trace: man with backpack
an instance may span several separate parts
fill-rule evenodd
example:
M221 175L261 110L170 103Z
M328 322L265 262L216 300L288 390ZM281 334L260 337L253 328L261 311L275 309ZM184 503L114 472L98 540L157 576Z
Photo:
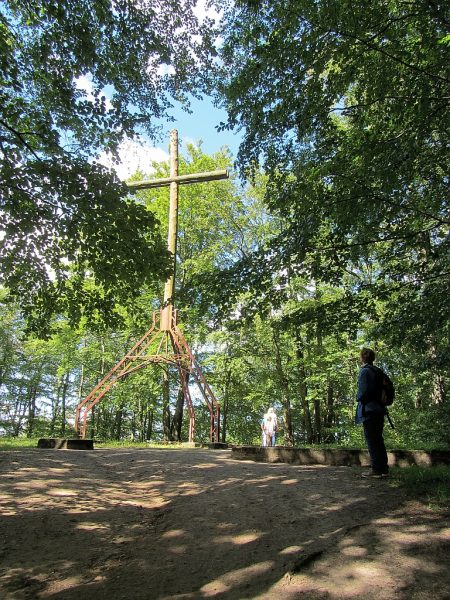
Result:
M383 437L384 419L387 414L386 406L393 404L394 390L391 380L382 370L374 366L375 355L374 351L368 348L362 348L360 356L362 366L359 372L358 381L357 402L358 400L355 422L363 425L365 438L371 461L371 471L363 476L380 479L389 475L388 459Z

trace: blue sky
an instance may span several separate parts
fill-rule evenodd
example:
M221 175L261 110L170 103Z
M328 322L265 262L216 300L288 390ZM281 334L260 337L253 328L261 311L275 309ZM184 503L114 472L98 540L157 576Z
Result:
M202 148L205 153L212 154L218 151L224 146L228 146L234 160L243 134L226 131L218 132L217 127L220 123L226 121L226 112L215 107L210 98L206 97L202 100L193 99L191 105L192 114L187 113L179 107L175 107L168 113L176 119L174 122L159 121L166 135L164 140L157 144L150 142L139 145L135 142L128 141L123 143L120 149L121 165L113 164L110 157L104 154L100 155L100 162L115 170L120 179L125 180L138 170L147 175L151 176L151 163L168 160L170 132L173 128L178 130L180 154L187 143L202 141ZM82 86L89 86L85 81Z
M218 151L223 146L228 146L234 158L236 157L238 149L242 136L239 132L222 131L218 132L216 129L220 122L226 122L226 112L213 106L211 99L206 97L202 100L192 100L191 106L192 114L189 114L179 108L171 110L170 114L176 118L176 122L163 125L167 131L167 140L169 140L169 133L171 129L177 129L178 131L181 149L185 142L195 142L201 140L203 141L202 148L206 153L211 154Z
M227 118L225 111L215 107L210 97L204 97L201 101L191 97L191 113L184 112L179 105L168 111L171 116L175 118L174 122L159 121L166 138L157 143L144 140L144 145L129 140L122 143L119 153L122 163L118 165L112 163L111 157L104 153L100 155L99 160L109 168L113 168L121 179L126 179L138 170L147 175L151 175L151 163L155 161L164 161L168 159L170 131L174 128L178 130L180 152L182 152L186 144L201 141L203 151L208 154L212 154L218 151L224 146L228 147L233 159L236 158L238 149L243 136L241 132L217 131L218 125L222 122L226 122ZM215 20L217 25L222 17L216 6L209 6L208 0L196 0L194 11L200 22L206 17ZM88 99L92 97L92 81L90 75L78 77L77 86L84 91ZM106 102L108 106L108 94L105 88ZM164 72L164 65L160 65L161 72Z

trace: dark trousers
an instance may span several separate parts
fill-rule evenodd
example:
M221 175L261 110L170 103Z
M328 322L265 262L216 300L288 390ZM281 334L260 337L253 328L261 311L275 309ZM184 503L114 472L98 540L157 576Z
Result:
M373 415L363 423L365 437L370 457L373 472L380 474L384 474L388 473L388 459L383 437L384 419L384 415Z

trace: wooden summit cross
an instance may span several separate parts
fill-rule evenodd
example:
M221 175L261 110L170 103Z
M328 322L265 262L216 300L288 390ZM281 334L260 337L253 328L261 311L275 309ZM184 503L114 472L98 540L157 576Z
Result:
M210 442L219 442L220 426L220 407L177 323L177 312L174 305L178 218L178 187L182 184L191 184L229 178L226 170L186 175L178 175L178 132L174 129L171 133L170 150L170 177L126 184L131 190L139 190L166 186L170 186L169 226L168 235L168 249L172 256L173 264L172 272L165 284L163 306L160 311L153 313L153 325L145 334L76 407L75 420L75 430L80 438L86 438L87 420L88 414L107 392L119 381L149 364L172 364L177 366L185 403L189 414L189 442L194 441L195 431L195 414L186 375L192 375L208 407L210 415Z

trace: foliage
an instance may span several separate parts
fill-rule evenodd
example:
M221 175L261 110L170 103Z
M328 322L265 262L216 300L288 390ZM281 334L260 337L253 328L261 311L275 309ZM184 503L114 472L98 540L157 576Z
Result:
M398 393L391 413L397 429L385 428L387 447L448 447L448 406L439 389L440 382L445 384L442 356L416 351L412 331L407 332L408 345L395 337L395 327L387 328L390 296L375 297L363 290L355 301L355 273L369 282L378 268L377 260L360 260L359 271L347 270L343 278L333 282L311 279L298 272L272 273L262 266L262 277L268 277L274 302L255 302L256 294L265 295L259 286L253 290L234 280L236 295L224 284L223 294L229 294L229 312L222 312L210 280L222 269L232 270L244 257L250 262L255 250L266 248L289 223L282 215L269 216L263 202L268 178L259 174L252 185L242 188L234 181L181 187L179 214L180 222L176 305L182 308L182 328L221 404L222 442L260 444L260 421L268 406L274 406L279 418L278 444L307 446L322 444L356 447L364 446L362 429L353 424L359 347L369 343L377 350L378 362L392 374ZM55 321L54 333L48 340L23 339L23 324L10 305L3 305L3 326L0 330L6 371L0 394L3 405L12 406L12 419L2 414L1 427L16 435L71 434L74 407L127 351L150 325L152 311L160 307L162 290L154 283L141 289L133 303L118 307L123 323L120 329L89 330L83 320L76 331L62 319ZM92 413L88 434L99 440L154 442L176 438L174 433L179 389L178 379L169 373L170 395L167 406L161 383L163 369L149 367L134 374L109 391ZM189 146L179 162L183 173L229 167L229 156L222 152L206 157L198 146ZM136 202L151 208L160 220L162 238L167 224L168 193L161 189L136 194ZM191 390L197 418L196 441L209 441L208 412L194 385ZM187 417L181 424L181 439L187 439ZM165 176L169 165L159 165L157 175ZM438 336L438 348L446 347Z
M240 272L259 297L274 305L273 278L281 273L297 274L334 284L346 283L346 293L339 305L366 305L376 298L387 300L386 319L379 324L398 337L407 329L420 327L421 338L439 337L443 326L448 327L448 307L437 300L448 295L448 205L447 182L448 100L448 58L446 45L442 43L447 23L443 6L439 3L418 2L413 6L400 2L315 2L304 0L300 2L240 2L228 8L228 30L223 49L224 70L217 84L229 113L228 127L244 127L245 136L238 158L242 170L253 169L262 160L269 177L266 200L274 213L283 217L286 225L266 252L242 264ZM406 305L412 310L397 310Z
M406 468L393 468L391 471L392 480L390 484L396 487L401 487L409 496L425 498L433 507L448 508L450 500L450 466L423 467L413 466Z
M170 442L172 443L162 443L140 442L135 442L128 440L119 441L115 440L107 440L105 441L95 442L95 447L100 449L101 448L133 448L140 449L151 448L169 450L182 450L186 448L186 445L182 443Z
M0 436L0 451L9 450L19 450L33 448L37 448L38 438L14 437L10 437Z
M96 0L31 1L8 0L0 6L0 213L2 282L20 303L34 330L45 332L53 315L68 313L74 325L83 317L94 323L117 323L118 315L115 308L132 300L140 286L165 276L167 267L165 245L157 234L157 223L153 214L126 198L126 188L96 160L102 152L111 152L116 158L119 142L142 131L154 139L157 133L155 118L163 117L174 99L186 103L188 93L199 94L204 87L203 70L209 68L214 53L212 23L208 19L201 23L195 17L191 0L160 2L157 9L148 2Z

